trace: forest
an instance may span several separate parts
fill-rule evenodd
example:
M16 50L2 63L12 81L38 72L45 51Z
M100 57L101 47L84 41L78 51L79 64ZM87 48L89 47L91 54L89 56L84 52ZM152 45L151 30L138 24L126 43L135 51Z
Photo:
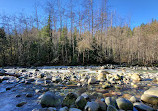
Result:
M112 64L120 64L135 65L152 66L158 64L158 21L154 19L149 23L138 26L130 29L130 21L121 19L117 14L117 12L111 10L107 0L99 0L101 4L100 7L94 7L97 1L91 0L83 0L79 1L75 0L68 0L69 5L62 3L62 0L49 0L43 5L38 4L38 3L34 5L34 11L30 16L24 13L14 14L15 15L0 14L0 66L31 66L54 65L89 65ZM41 15L40 10L43 10L44 14L45 15Z

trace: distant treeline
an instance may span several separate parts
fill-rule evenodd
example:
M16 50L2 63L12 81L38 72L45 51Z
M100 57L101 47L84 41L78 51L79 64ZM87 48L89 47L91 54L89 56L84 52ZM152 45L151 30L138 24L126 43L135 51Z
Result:
M7 15L1 15L2 26L0 29L0 66L30 66L53 65L81 65L98 64L115 63L119 64L142 65L156 65L158 62L158 23L155 19L150 23L139 26L132 29L126 23L122 23L115 14L108 10L107 1L105 0L100 0L102 4L97 10L93 8L94 4L94 0L82 0L85 2L80 5L81 9L82 10L76 10L74 5L78 5L75 0L69 0L70 5L68 6L64 5L60 0L52 0L47 2L45 6L46 14L47 18L45 24L42 24L44 20L40 18L38 10L39 6L35 4L35 9L34 16L27 16L23 14L11 16Z

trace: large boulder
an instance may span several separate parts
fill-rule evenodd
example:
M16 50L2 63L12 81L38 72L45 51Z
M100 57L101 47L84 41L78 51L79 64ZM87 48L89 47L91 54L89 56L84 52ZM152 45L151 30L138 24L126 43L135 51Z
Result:
M141 100L144 102L154 105L158 105L158 96L151 95L145 94L144 94L141 96Z
M156 88L150 88L150 89L145 91L143 95L141 96L141 100L147 103L154 105L158 105L158 87L154 87Z
M86 106L85 107L85 111L98 111L99 109L99 104L97 102L91 101L93 102L87 102Z
M69 106L75 105L75 102L77 98L77 94L70 92L72 93L68 93L65 97L62 104L64 106L71 107Z
M157 96L158 96L158 87L154 87L156 88L151 88L145 91L144 94L152 95Z
M47 92L41 96L41 100L40 103L42 107L51 107L58 106L60 103L61 102L58 96L57 96L52 92Z
M154 109L153 108L142 103L137 102L133 104L135 108L139 111L154 111Z
M126 110L133 110L133 104L128 100L124 98L118 98L116 101L119 109Z

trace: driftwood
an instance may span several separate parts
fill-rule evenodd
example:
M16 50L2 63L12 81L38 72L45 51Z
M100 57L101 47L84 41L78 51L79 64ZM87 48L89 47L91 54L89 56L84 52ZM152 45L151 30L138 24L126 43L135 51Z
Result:
M0 71L0 75L5 76L9 76L20 77L20 75L19 74L9 73L1 73Z

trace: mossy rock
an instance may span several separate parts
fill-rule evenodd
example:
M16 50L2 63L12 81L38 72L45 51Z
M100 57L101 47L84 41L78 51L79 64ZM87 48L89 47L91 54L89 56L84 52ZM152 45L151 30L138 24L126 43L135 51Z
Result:
M64 106L71 107L69 106L74 105L77 98L77 94L70 92L72 93L68 93L64 99L62 105Z

